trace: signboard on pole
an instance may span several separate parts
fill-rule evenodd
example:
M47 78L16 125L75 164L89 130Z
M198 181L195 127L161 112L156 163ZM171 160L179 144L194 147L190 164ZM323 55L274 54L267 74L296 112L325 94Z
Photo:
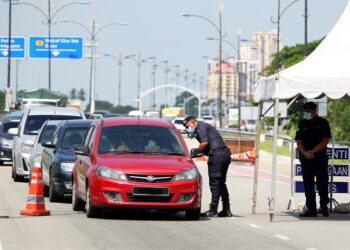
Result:
M238 108L231 108L229 109L229 113L228 122L229 126L237 126L238 128L238 115L239 111L238 113Z
M11 50L9 53L9 38L7 37L0 37L0 58L5 59L3 58L8 58L10 52L10 57L16 59L24 59L25 57L25 37L11 37Z
M349 189L348 187L348 183L346 182L333 182L332 188L328 182L328 188L329 192L333 191L333 193L348 193ZM297 193L301 193L305 192L304 189L304 185L302 181L295 181L295 192ZM317 193L317 188L315 184L315 190Z
M50 53L50 57L54 59L83 59L83 37L50 37L50 39L47 37L29 37L29 58L48 58Z
M345 160L349 159L349 148L345 148L344 147L340 148L334 148L334 159L340 159ZM329 148L328 146L327 151L328 159L332 159L332 148ZM299 151L297 147L296 150L296 159L299 159Z
M349 166L347 165L334 165L333 172L333 176L337 176L348 177L349 175ZM302 176L302 169L301 164L296 164L295 167L295 176ZM332 165L329 165L328 168L328 175L331 176L332 172Z

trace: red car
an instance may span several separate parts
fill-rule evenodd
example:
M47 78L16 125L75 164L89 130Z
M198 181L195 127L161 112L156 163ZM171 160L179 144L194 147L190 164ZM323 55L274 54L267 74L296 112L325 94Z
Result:
M86 209L87 217L98 217L101 208L115 207L124 208L152 209L184 211L187 219L195 220L200 218L202 181L201 175L192 160L182 136L171 123L163 120L123 117L125 118L108 118L97 120L92 124L85 138L84 145L74 149L77 157L73 171L73 189L72 202L73 210L77 211Z

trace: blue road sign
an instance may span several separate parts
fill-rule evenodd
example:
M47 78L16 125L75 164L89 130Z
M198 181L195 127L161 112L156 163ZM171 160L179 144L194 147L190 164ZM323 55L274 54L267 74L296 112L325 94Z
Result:
M349 189L348 188L348 183L346 182L333 182L333 184L332 189L333 193L348 193ZM298 193L303 193L304 191L304 185L302 181L295 181L295 192ZM330 183L328 183L328 189L330 192ZM315 190L317 193L317 189L315 184Z
M347 165L334 165L333 172L333 176L341 176L345 177L349 176L349 166ZM295 176L302 176L302 169L301 164L296 164L295 167ZM328 175L331 176L332 171L332 167L330 164L328 167Z
M65 59L83 59L83 37L51 37L50 39L47 37L29 37L29 58L48 58L50 53L50 58Z
M11 37L11 50L10 57L12 58L21 59L25 58L25 37ZM9 47L9 38L7 37L0 37L0 58L8 58L9 54L8 45Z
M334 148L334 159L349 159L349 148ZM327 154L329 159L332 159L332 148L327 148ZM296 159L299 159L299 151L297 147L296 150Z

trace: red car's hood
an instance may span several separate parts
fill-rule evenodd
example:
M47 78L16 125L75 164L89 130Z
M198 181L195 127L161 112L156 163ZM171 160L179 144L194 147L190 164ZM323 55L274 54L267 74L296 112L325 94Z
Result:
M98 158L99 165L100 165L115 169L122 171L127 174L154 175L173 175L180 172L194 167L195 165L191 159L184 156L170 156L148 155L100 155Z

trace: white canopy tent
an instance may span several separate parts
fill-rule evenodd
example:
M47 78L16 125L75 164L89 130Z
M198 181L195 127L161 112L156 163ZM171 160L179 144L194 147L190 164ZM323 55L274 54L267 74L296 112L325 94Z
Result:
M333 99L339 99L346 95L350 96L350 34L349 30L350 26L350 1L349 1L342 15L335 26L314 52L301 62L272 76L261 78L255 92L255 100L259 102L270 99L275 99L275 115L273 160L272 173L271 196L269 199L270 207L270 218L272 222L274 212L275 202L276 171L277 149L278 111L279 99L289 99L299 95L309 98L315 98L323 94ZM258 164L254 170L258 172Z

